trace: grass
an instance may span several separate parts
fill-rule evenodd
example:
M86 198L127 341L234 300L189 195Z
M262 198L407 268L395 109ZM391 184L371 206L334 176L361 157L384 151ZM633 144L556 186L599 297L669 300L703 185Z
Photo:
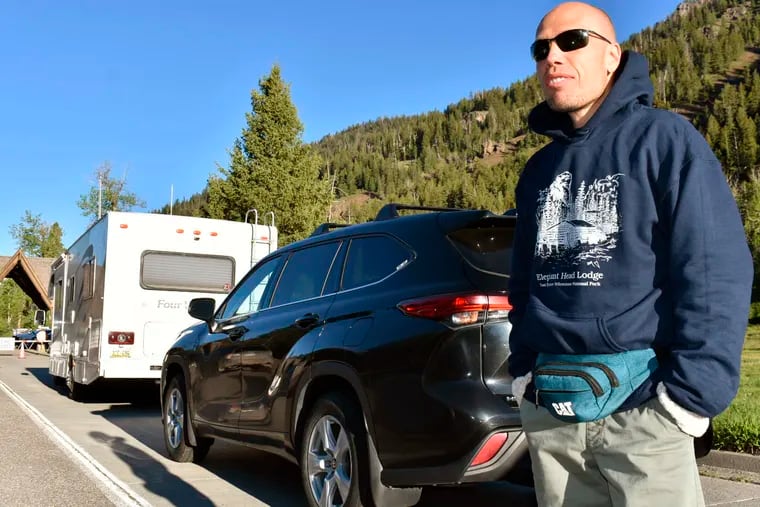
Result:
M740 386L737 396L727 410L718 416L713 422L715 438L714 448L745 453L760 454L760 324L749 324L742 356L742 364Z

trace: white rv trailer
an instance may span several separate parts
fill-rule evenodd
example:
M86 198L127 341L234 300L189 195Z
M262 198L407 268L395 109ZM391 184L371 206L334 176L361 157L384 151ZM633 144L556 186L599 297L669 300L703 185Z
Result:
M128 212L109 212L74 242L53 264L49 292L54 305L49 369L57 385L67 384L73 398L80 398L86 386L99 379L160 379L163 356L182 330L195 321L186 313L189 300L196 297L213 297L219 303L256 262L278 247L273 213L268 224L258 224L258 213L253 210L256 217L255 223L239 222L183 216Z

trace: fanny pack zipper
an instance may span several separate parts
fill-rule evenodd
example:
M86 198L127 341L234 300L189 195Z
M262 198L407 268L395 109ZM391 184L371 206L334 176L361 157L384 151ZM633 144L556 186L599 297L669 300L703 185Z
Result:
M594 367L602 370L609 380L612 387L619 387L619 382L615 374L611 368L603 363L595 362L573 362L554 361L545 363L539 366L573 366L573 365Z
M603 389L597 381L591 374L581 371L576 371L559 369L539 368L534 371L534 375L538 375L543 374L547 375L568 376L573 376L583 378L591 387L596 397L603 395ZM575 363L576 365L581 363Z

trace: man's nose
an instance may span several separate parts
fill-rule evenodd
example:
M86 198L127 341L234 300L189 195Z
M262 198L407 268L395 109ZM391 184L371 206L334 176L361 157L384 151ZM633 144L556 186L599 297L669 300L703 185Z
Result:
M560 60L564 58L564 53L558 46L555 41L551 41L549 45L549 50L547 54L546 61L551 62Z

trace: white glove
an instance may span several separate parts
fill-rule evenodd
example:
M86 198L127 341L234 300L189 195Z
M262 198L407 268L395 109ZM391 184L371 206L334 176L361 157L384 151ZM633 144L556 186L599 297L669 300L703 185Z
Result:
M513 379L512 384L512 393L519 407L523 400L527 385L531 382L532 378L532 372L528 372L526 375L518 377Z
M694 437L700 437L707 431L709 424L709 418L699 415L681 407L668 396L666 387L661 381L657 386L656 391L660 402L670 415L675 419L678 426L683 432Z

